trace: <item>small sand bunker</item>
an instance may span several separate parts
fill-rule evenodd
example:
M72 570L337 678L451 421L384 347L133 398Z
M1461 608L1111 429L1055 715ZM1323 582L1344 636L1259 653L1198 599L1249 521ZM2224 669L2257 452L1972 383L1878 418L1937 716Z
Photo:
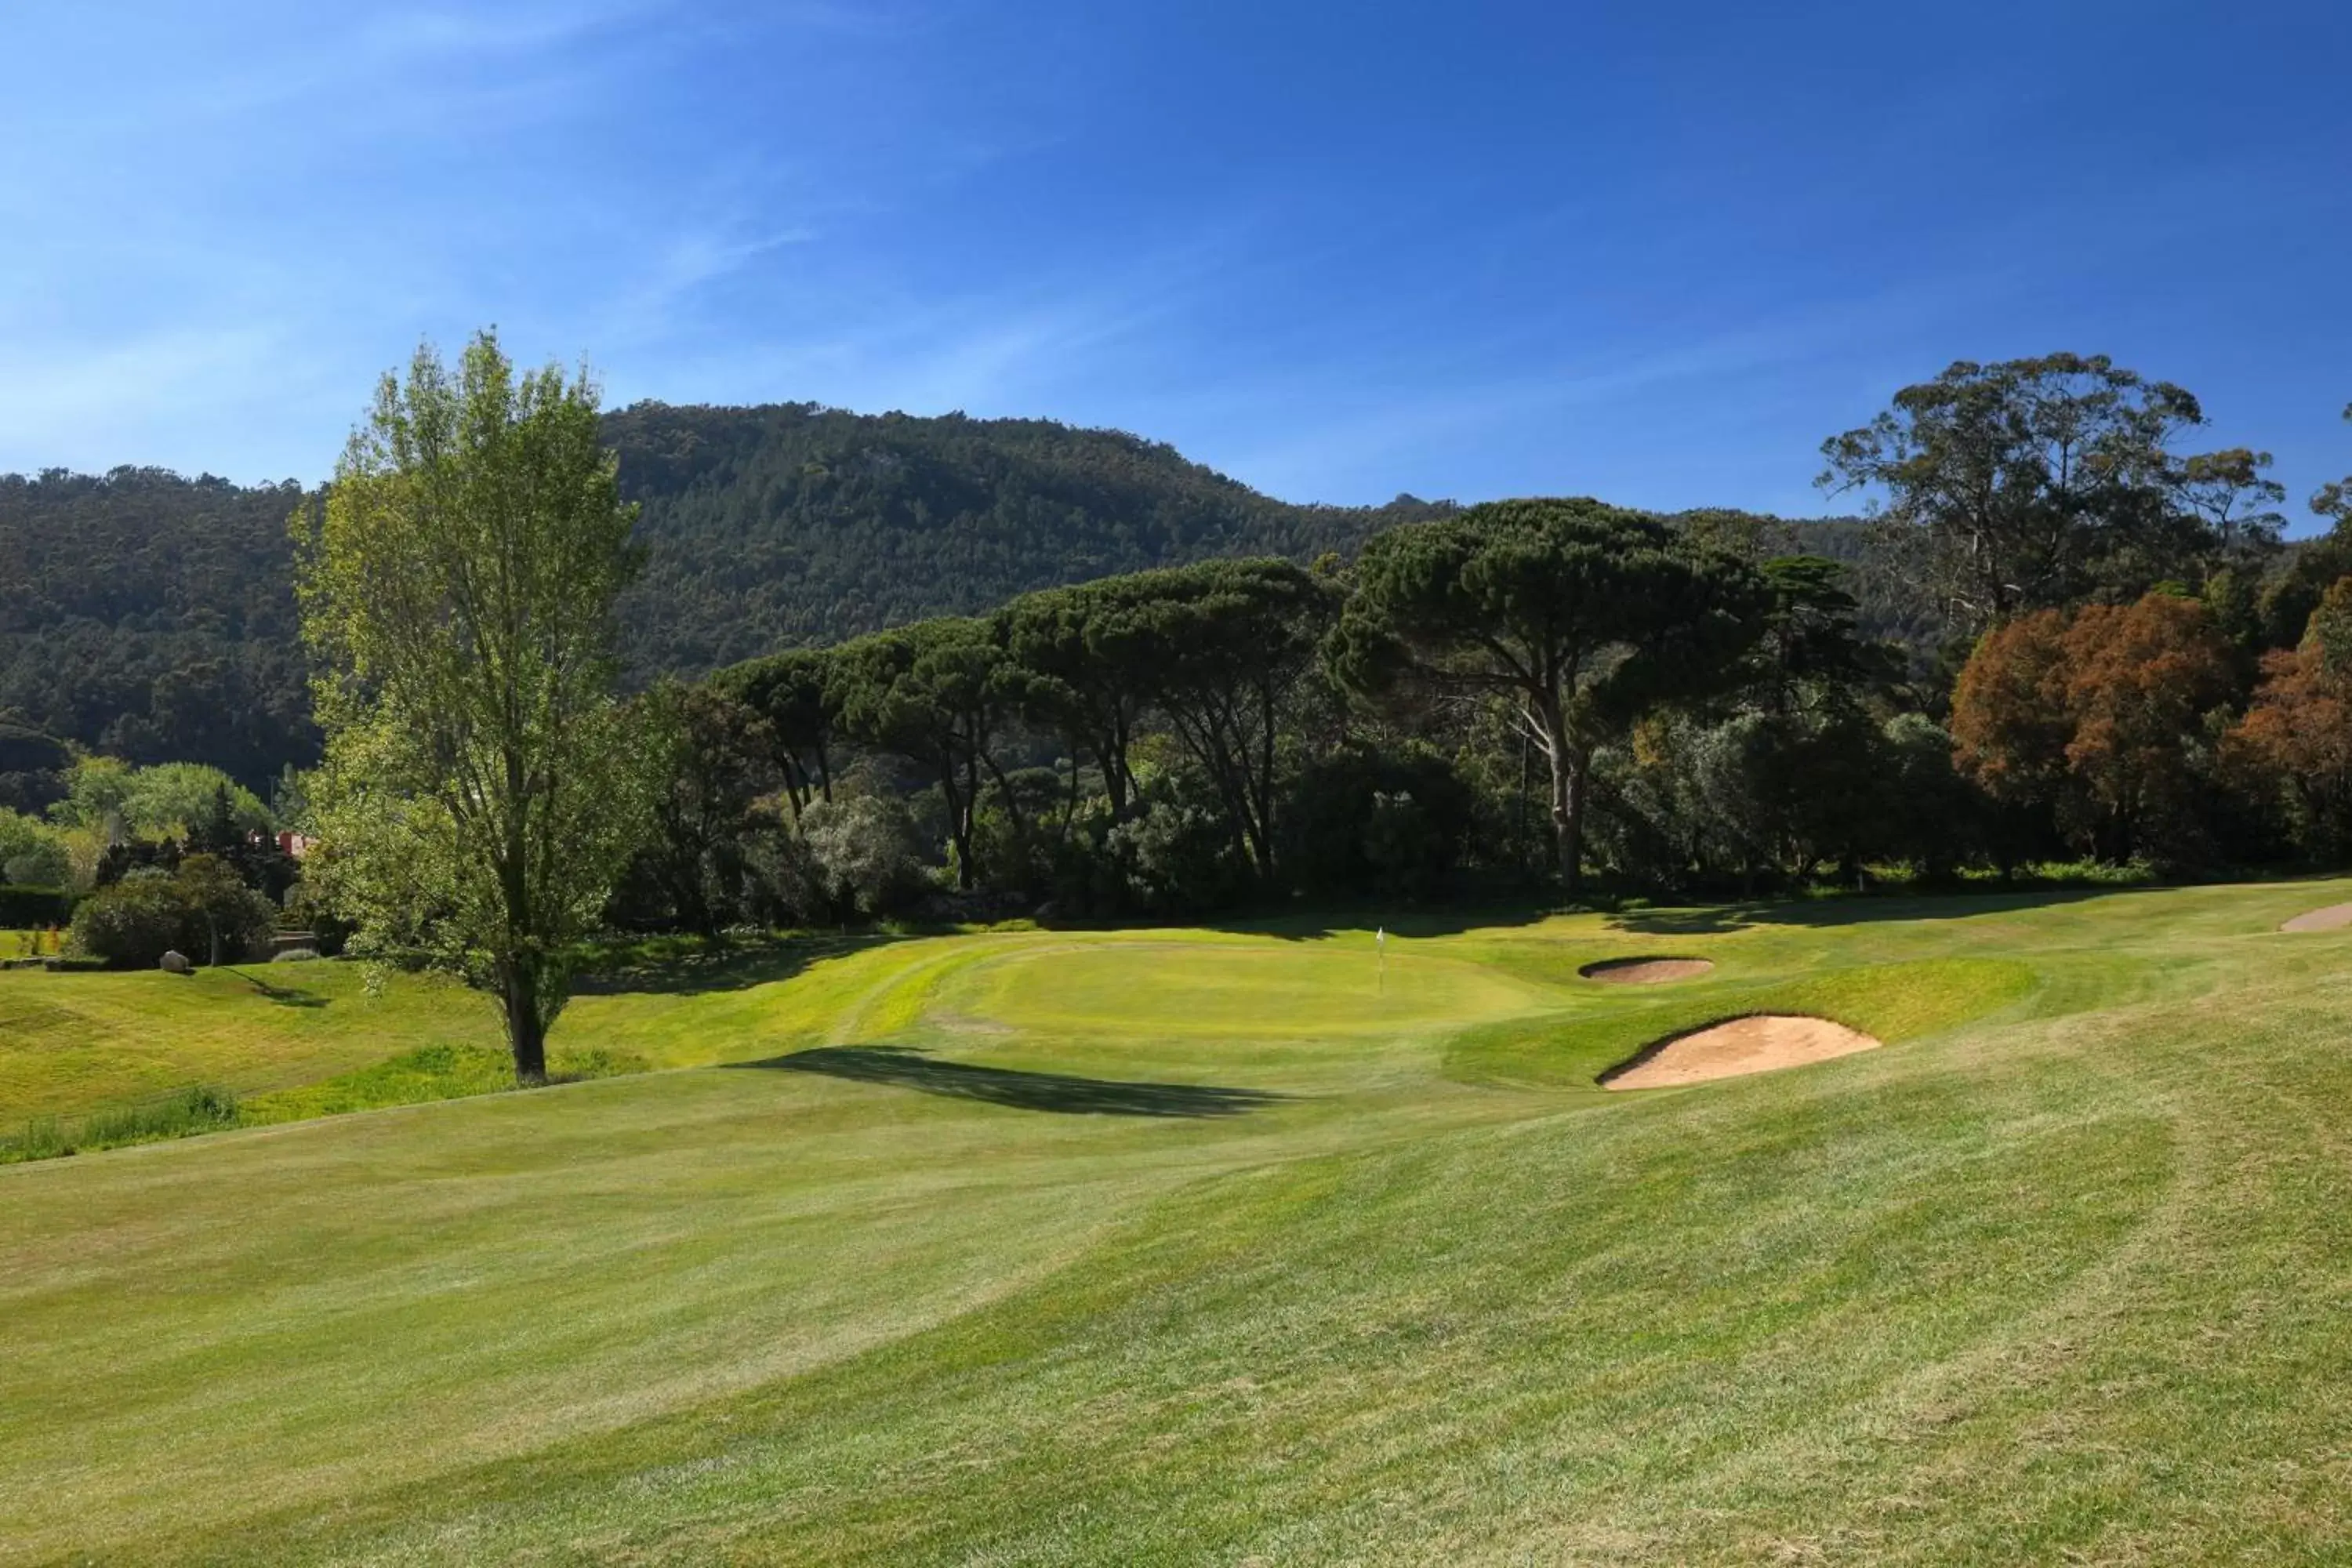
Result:
M1633 957L1600 961L1584 966L1578 972L1582 977L1600 983L1616 984L1656 984L1689 979L1708 973L1715 967L1712 961L1696 958L1669 957Z
M1657 1043L1601 1078L1602 1086L1612 1090L1670 1087L1801 1066L1875 1047L1883 1043L1873 1037L1826 1019L1796 1016L1763 1016L1735 1019Z
M2338 930L2352 925L2352 903L2343 903L2315 910L2294 917L2284 922L2279 929L2287 932L2305 932Z

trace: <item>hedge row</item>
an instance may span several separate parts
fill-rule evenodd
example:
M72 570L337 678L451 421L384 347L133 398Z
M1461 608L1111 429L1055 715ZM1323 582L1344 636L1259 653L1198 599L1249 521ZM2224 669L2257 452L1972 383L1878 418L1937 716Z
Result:
M12 884L0 884L0 929L42 929L67 924L70 920L75 901L71 893L64 889Z

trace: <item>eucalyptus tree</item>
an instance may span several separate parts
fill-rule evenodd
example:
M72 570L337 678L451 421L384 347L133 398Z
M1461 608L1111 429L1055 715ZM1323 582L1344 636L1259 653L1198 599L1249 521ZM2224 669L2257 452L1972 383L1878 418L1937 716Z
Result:
M2280 492L2264 475L2269 455L2241 449L2183 458L2171 449L2180 436L2208 422L2198 400L2180 385L2146 379L2101 355L2057 354L1985 364L1958 361L1932 381L1903 388L1872 422L1824 441L1821 486L1832 493L1861 489L1894 532L1923 539L1942 595L1964 627L1976 629L2021 611L2062 605L2091 594L2134 595L2168 576L2201 577L2228 557L2274 544L2281 519L2271 509Z
M1572 891L1579 884L1590 768L1594 748L1648 707L1723 680L1755 638L1767 600L1755 572L1728 556L1691 544L1652 518L1580 499L1510 500L1479 505L1447 519L1398 527L1372 539L1358 563L1356 588L1331 644L1335 666L1349 684L1368 694L1390 696L1418 689L1440 697L1505 699L1520 731L1547 763L1558 872Z
M342 454L323 504L294 514L299 594L326 753L310 800L322 850L311 862L327 898L378 944L416 952L496 995L520 1081L544 1080L546 1033L569 997L574 950L593 931L646 816L646 781L627 717L614 697L614 599L638 565L629 537L635 509L619 500L614 459L600 447L595 385L553 366L520 374L488 331L472 339L454 372L429 345L419 349L404 378L388 373Z

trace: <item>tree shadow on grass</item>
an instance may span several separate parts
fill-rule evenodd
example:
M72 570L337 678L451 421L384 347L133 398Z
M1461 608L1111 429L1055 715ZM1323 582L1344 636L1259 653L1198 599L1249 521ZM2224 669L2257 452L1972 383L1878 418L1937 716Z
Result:
M980 1100L1017 1109L1059 1113L1197 1119L1235 1116L1293 1098L1274 1092L1210 1085L1106 1080L942 1061L904 1047L822 1047L734 1067L786 1070L913 1089L922 1092Z
M687 994L740 990L791 978L817 963L902 940L893 932L851 933L738 939L725 945L681 945L678 952L630 952L576 973L572 984L574 994Z
M278 985L241 969L224 965L222 971L244 981L258 994L278 1005L310 1009L323 1008L329 1005L331 999L310 991Z
M1609 917L1611 930L1634 933L1670 936L1726 934L1761 926L1833 928L1892 921L1957 919L2042 908L2102 898L2162 889L2149 884L2008 891L1958 891L1927 894L1849 895L1822 899L1748 902L1702 907L1629 910Z

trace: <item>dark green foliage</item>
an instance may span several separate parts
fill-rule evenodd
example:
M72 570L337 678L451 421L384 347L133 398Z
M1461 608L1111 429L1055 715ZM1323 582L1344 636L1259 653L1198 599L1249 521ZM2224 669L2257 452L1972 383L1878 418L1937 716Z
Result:
M287 761L310 762L317 754L302 661L297 646L285 521L299 492L292 484L245 488L209 476L189 480L161 470L123 468L100 478L51 470L35 478L0 474L0 720L13 715L24 730L75 742L139 763L182 760L214 764L247 782L268 778ZM57 793L51 775L68 761L59 747L0 728L0 800L36 805Z
M1406 497L1378 510L1298 506L1275 500L1181 457L1170 447L1113 431L1078 429L1048 421L860 416L804 404L726 409L642 404L607 416L606 439L619 449L624 494L645 504L638 536L650 549L646 574L624 606L633 667L690 673L759 657L783 644L835 640L931 616L982 614L1024 591L1213 557L1273 553L1305 563L1328 551L1351 552L1380 527L1444 510Z
M743 918L747 873L743 847L748 837L770 822L756 802L775 782L775 743L765 719L717 683L688 688L665 682L641 702L646 742L663 776L653 795L654 837L635 857L614 903L621 923L636 927L682 929L709 936Z
M647 550L646 572L622 602L623 653L635 678L698 674L798 643L837 640L931 616L986 612L1024 591L1210 557L1276 553L1298 561L1358 547L1378 527L1448 510L1406 498L1377 510L1299 506L1276 501L1141 438L1041 421L866 416L805 405L721 409L641 405L604 416L603 438L617 451L624 497L643 505L635 537ZM35 809L58 795L67 740L138 763L179 759L215 764L258 790L289 763L312 763L319 749L296 630L286 520L302 496L295 484L254 487L126 467L101 478L57 471L0 479L0 803Z
M1655 705L1695 697L1729 678L1760 630L1768 599L1759 576L1736 556L1688 538L1647 517L1588 499L1490 502L1447 520L1393 528L1367 546L1333 648L1333 665L1357 690L1390 700L1500 697L1546 766L1558 871L1572 889L1579 878L1592 752Z
M1438 896L1467 847L1475 810L1471 793L1444 757L1421 747L1395 752L1351 744L1308 764L1291 786L1286 827L1289 876L1307 896L1326 900L1369 897L1420 902Z
M973 885L972 831L982 790L992 778L1002 793L1004 779L994 743L1012 711L1012 690L1003 675L1004 658L987 622L967 618L942 618L856 639L833 651L828 689L838 696L842 730L863 744L901 759L939 791L946 811L959 886L968 891Z
M1302 703L1313 703L1318 650L1338 616L1341 596L1338 584L1282 560L1262 559L1173 568L1132 578L1130 652L1161 722L1192 769L1214 794L1234 849L1265 880L1276 874L1282 825L1279 819L1284 738L1299 731Z
M1100 912L1145 914L1171 919L1190 919L1237 906L1248 898L1255 879L1244 853L1236 847L1230 828L1200 788L1179 785L1150 790L1129 818L1108 830L1104 843L1108 861L1122 874L1123 883L1106 900Z
M720 672L709 684L744 708L759 725L755 737L766 745L795 820L812 800L832 796L831 752L840 717L840 700L829 650L799 648L752 660Z
M58 888L0 883L0 929L23 930L46 929L65 924L71 918L75 901L69 890Z
M871 918L904 912L920 897L925 886L917 833L904 803L886 796L861 794L812 805L803 822L806 855L832 912L842 918Z

